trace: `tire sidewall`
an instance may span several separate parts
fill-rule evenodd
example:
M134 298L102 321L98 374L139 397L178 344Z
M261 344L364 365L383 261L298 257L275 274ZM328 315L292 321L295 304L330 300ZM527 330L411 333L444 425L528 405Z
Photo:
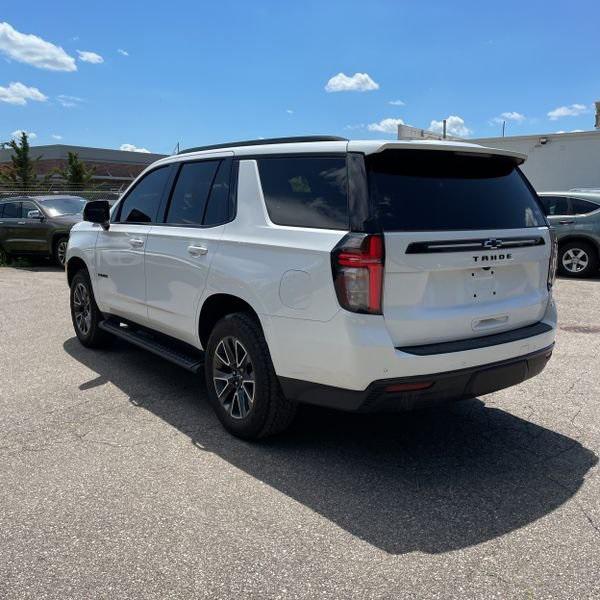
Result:
M205 355L205 377L208 396L221 423L231 432L239 437L248 438L256 437L262 429L266 420L271 399L270 378L270 370L269 357L265 356L264 350L261 346L258 327L250 325L249 320L236 315L230 315L218 322L210 336ZM255 392L253 405L247 416L242 419L237 419L230 416L223 406L218 398L213 379L213 368L215 351L221 340L229 336L237 337L249 354L254 368L255 376Z

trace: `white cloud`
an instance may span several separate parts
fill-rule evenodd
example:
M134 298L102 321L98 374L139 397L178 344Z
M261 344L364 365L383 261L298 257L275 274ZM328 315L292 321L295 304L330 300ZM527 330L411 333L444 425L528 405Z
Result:
M79 105L79 103L83 102L83 99L78 97L67 95L58 95L57 98L58 102L65 108L71 108L75 107Z
M563 117L570 116L578 116L582 114L587 113L589 110L587 106L583 104L579 104L575 103L568 106L561 106L548 112L547 115L550 120L556 120Z
M291 114L289 115L294 114L294 110L290 109L286 109L286 113Z
M526 117L522 114L514 111L508 111L510 112L505 112L501 113L500 117L497 117L497 119L512 121L520 122L524 121Z
M446 131L448 135L460 137L468 137L472 132L465 124L465 121L460 116L452 115L446 118ZM443 133L443 121L432 120L429 127L430 130L437 133Z
M579 129L573 129L575 130L571 130L571 133L583 132L585 130Z
M16 30L9 24L5 22L0 22L0 51L10 59L42 69L57 71L77 71L75 59L66 53L63 48L46 41L35 35L22 33Z
M325 87L326 92L359 91L361 92L379 89L379 84L374 81L367 73L356 73L350 77L341 72L329 79Z
M526 117L522 114L514 111L510 111L508 112L504 112L500 115L503 119L520 122L524 121Z
M511 121L521 123L526 119L525 115L514 111L507 111L509 112L504 112L497 116L491 119L490 124L501 124L506 121Z
M30 141L38 137L36 133L18 129L14 131L13 131L11 135L12 139L20 139L22 134L25 133Z
M117 51L120 55L125 56L129 56L129 52L123 49L119 48Z
M398 125L404 124L403 120L399 118L386 118L377 123L372 123L367 126L367 130L371 131L387 133L397 133L398 129Z
M89 51L83 51L77 50L78 56L81 61L86 62L93 64L99 64L104 62L103 57L96 53Z
M63 138L63 136L58 134L52 134L52 136L51 137L56 140L62 140Z
M143 153L150 153L150 150L149 150L145 148L139 148L132 144L125 143L121 145L119 149L122 151L140 152Z
M39 88L29 87L19 82L12 82L6 87L0 86L0 102L3 102L16 105L26 105L28 100L43 102L47 100L47 96L40 92Z
M397 106L404 106L405 104L406 103L399 99L397 100L392 100L388 102L390 105Z

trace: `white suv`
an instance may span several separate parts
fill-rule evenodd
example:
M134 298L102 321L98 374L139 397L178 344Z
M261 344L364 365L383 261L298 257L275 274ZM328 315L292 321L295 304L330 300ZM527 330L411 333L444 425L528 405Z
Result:
M541 372L552 352L557 316L551 292L554 277L556 248L536 195L518 167L525 156L465 143L426 141L353 141L330 137L261 140L191 149L151 164L110 212L107 202L89 202L82 222L72 229L67 254L67 273L71 291L71 311L76 334L85 346L96 347L116 335L196 372L204 370L208 395L223 425L235 435L254 439L280 431L290 423L298 403L303 402L356 411L407 409L440 401L474 397L513 385Z

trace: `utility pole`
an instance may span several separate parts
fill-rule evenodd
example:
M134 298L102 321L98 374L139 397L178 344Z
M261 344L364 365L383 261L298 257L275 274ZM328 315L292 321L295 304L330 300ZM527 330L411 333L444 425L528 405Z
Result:
M505 119L502 123L502 137L505 137L505 127L506 123Z
M447 120L445 119L443 119L443 139L446 139L447 135Z

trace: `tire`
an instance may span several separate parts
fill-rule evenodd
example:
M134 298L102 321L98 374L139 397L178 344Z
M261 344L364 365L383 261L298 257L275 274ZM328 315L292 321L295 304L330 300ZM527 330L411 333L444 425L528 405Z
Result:
M53 252L52 256L54 261L56 265L60 267L65 268L66 251L68 242L68 236L61 236L54 240L53 247Z
M11 256L1 247L0 248L0 266L7 266L10 264L11 260Z
M595 247L591 244L587 242L572 241L560 246L558 254L558 269L560 274L567 277L589 277L598 272L599 264L598 252Z
M234 313L223 318L215 326L209 338L205 358L205 376L209 399L220 421L229 432L238 437L249 440L254 440L270 436L285 430L291 424L296 412L296 404L284 397L274 370L267 344L259 324L255 319L245 313Z
M71 315L74 329L78 339L85 346L89 348L98 348L106 346L113 338L110 334L99 328L99 323L104 319L96 304L93 294L92 286L88 273L85 269L81 269L74 276L71 283L70 300Z

